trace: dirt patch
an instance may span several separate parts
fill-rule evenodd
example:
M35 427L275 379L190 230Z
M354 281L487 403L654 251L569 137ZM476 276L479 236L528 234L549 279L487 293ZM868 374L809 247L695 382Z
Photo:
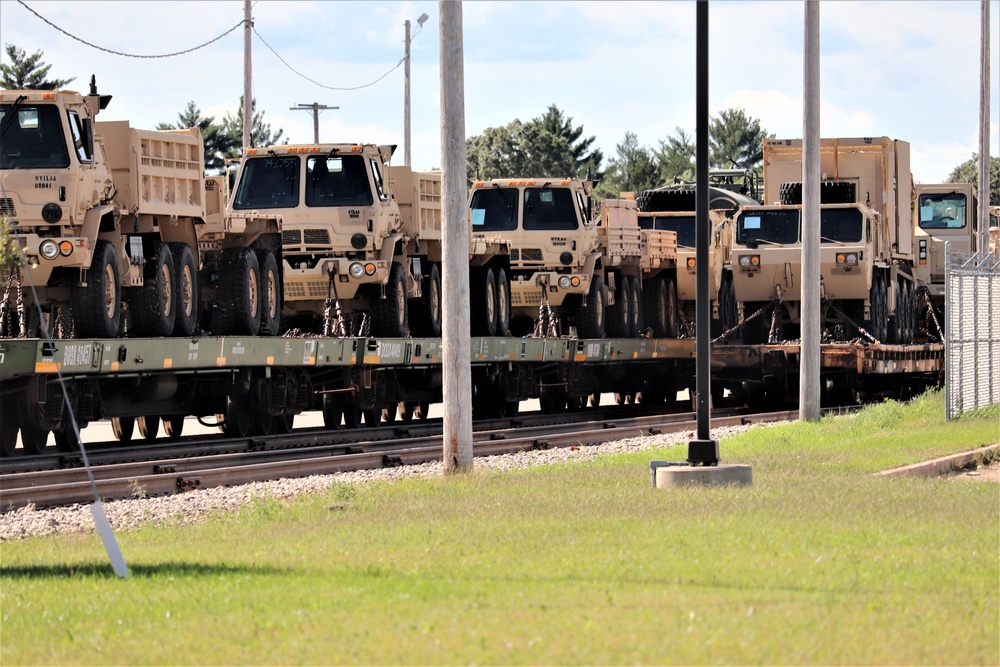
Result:
M963 480L983 481L1000 483L1000 461L994 461L989 464L984 466L978 466L974 469L965 469L957 471L951 475L955 478Z

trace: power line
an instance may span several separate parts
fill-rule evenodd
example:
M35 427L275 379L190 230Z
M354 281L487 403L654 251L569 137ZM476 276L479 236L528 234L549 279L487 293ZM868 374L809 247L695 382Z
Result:
M224 37L244 24L242 20L235 25L229 30L215 38L203 44L181 51L167 54L155 55L130 54L112 50L93 44L74 35L56 25L41 15L30 7L22 0L17 0L18 3L41 20L56 30L75 40L93 48L116 55L134 58L144 58L148 59L172 57L189 53L207 46Z
M379 82L401 66L405 62L405 57L400 59L397 64L377 79L367 84L354 87L333 87L322 84L314 80L291 67L264 39L257 30L253 28L254 32L264 45L292 72L318 86L329 90L342 91L351 91L358 90L369 87Z

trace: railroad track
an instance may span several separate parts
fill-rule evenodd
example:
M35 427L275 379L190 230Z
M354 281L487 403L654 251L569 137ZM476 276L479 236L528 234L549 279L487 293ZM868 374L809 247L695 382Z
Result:
M145 460L122 461L123 455L142 458L143 447L125 452L99 448L88 454L96 488L103 500L163 495L200 489L290 477L298 477L441 461L442 455L441 422L406 424L404 437L399 437L403 427L338 431L313 431L222 442L200 442L146 449L157 451L153 459L147 450ZM473 436L473 456L487 456L536 449L596 444L631 437L696 430L694 413L614 417L583 422L531 424L532 414L514 420L520 425L483 428L491 424L478 424ZM32 504L40 508L91 502L94 491L85 469L80 466L16 471L11 468L38 464L27 460L3 466L0 478L0 510L6 512ZM792 411L747 415L729 411L712 416L713 427L795 419L799 413ZM66 463L66 454L55 457Z

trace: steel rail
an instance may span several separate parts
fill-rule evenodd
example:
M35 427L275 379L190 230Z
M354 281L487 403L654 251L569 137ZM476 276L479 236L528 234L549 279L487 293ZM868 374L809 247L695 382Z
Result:
M343 447L322 445L304 448L246 452L139 463L113 464L94 468L95 482L103 500L164 495L192 490L262 481L440 461L442 456L441 435L429 435L417 439L356 442L352 445L368 451L344 453ZM625 438L669 432L685 432L695 428L696 421L689 414L667 415L559 425L557 429L551 425L494 431L482 431L474 433L474 455L478 457L557 447L586 446ZM30 505L40 508L90 502L92 489L80 469L9 474L3 477L0 492L0 511L6 512ZM741 415L713 418L713 426L721 427L753 422L793 420L797 412L785 411L748 416Z

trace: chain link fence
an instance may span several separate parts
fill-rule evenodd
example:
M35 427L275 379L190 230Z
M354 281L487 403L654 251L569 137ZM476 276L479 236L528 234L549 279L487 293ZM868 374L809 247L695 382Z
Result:
M945 288L946 316L945 336L946 358L945 372L946 418L950 420L967 413L971 413L1000 416L1000 255L984 252L973 254L955 251L946 243Z

